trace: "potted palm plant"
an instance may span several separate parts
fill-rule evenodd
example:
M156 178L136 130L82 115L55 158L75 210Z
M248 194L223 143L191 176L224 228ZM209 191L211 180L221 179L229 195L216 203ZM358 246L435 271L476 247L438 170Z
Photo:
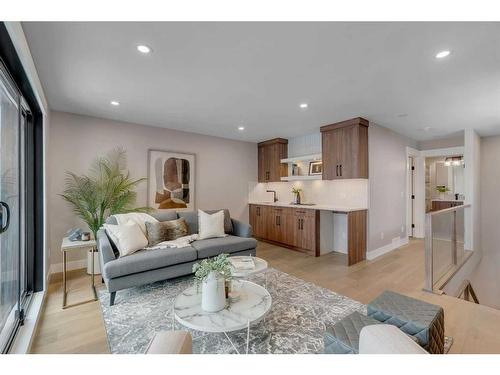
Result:
M98 230L104 223L107 217L114 214L140 211L144 212L150 210L146 207L134 207L137 195L135 188L146 178L132 179L126 165L126 152L121 148L116 148L108 153L105 157L98 157L92 164L88 174L78 175L72 172L66 171L65 187L62 198L70 204L74 213L86 223L95 238Z

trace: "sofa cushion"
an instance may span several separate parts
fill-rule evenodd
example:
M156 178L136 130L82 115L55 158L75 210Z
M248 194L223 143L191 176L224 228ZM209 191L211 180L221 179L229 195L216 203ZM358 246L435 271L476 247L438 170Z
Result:
M141 250L131 255L111 261L105 264L103 271L104 277L108 279L161 268L173 265L192 261L197 259L197 252L193 247L189 246L190 247L152 250Z
M155 223L147 222L145 223L147 232L148 246L151 247L161 242L174 240L187 235L188 231L188 228L184 218L180 218L178 219Z
M189 230L189 234L198 234L198 211L179 211L177 213L178 217L183 217L186 221L188 225ZM223 209L224 213L224 230L226 234L232 234L233 230L232 220L231 219L230 214L228 209ZM220 209L218 210L204 210L205 213L212 214L222 210Z
M256 248L257 244L256 240L252 238L246 238L229 235L229 236L221 238L214 238L195 241L191 244L197 251L198 255L198 259L202 259L210 257L216 256L222 253L232 253Z

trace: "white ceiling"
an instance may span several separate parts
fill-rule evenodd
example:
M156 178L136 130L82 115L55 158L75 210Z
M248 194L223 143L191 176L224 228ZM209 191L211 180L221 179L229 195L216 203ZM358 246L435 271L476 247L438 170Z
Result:
M22 24L51 109L56 110L238 139L257 141L279 136L290 137L315 132L322 125L360 116L419 140L446 136L464 128L475 128L483 135L500 134L500 23L171 23L68 23L39 22ZM136 52L136 44L146 44L154 50L149 56ZM442 49L452 49L452 55L439 61L433 56ZM306 111L298 108L300 102L310 103ZM118 100L121 104L118 108L110 105L110 100ZM236 129L241 123L246 127L243 133Z

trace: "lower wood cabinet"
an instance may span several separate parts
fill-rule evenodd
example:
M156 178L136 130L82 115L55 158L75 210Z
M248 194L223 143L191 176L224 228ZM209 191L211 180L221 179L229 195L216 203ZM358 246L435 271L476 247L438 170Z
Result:
M320 256L319 238L320 219L319 211L308 209L299 209L284 207L279 207L250 204L250 224L252 225L254 236L262 240L268 241L316 256Z

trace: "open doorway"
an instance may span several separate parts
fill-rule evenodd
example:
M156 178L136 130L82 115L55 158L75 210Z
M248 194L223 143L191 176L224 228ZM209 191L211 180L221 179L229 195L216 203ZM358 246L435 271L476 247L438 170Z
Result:
M425 212L437 211L463 204L465 199L464 170L464 162L463 155L459 154L425 157Z

